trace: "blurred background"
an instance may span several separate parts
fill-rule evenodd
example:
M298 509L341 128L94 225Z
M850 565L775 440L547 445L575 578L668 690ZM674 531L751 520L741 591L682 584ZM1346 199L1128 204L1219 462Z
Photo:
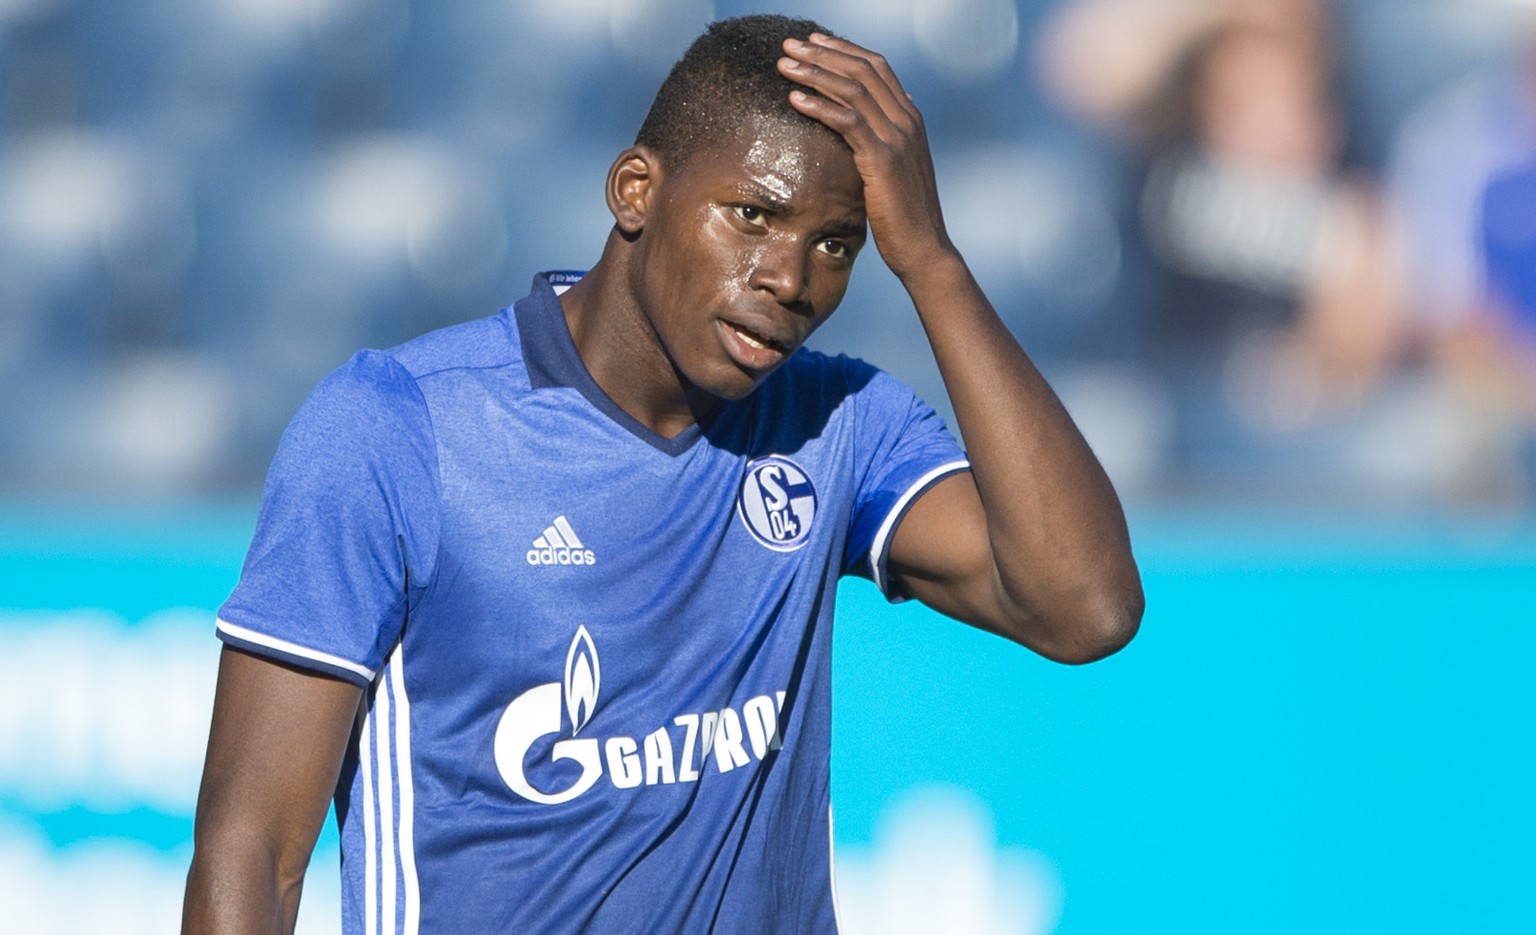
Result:
M493 312L523 295L536 270L589 266L610 227L600 185L612 156L629 143L665 70L708 19L764 10L810 16L888 55L928 120L950 230L1000 311L1062 395L1126 500L1151 602L1142 636L1120 656L1084 670L1056 667L910 606L890 610L857 582L840 594L834 801L847 932L1499 932L1536 930L1531 687L1523 669L1536 640L1536 3L1528 0L866 0L749 5L728 0L0 0L0 933L174 930L217 655L211 614L235 581L276 437L311 386L355 351ZM812 343L869 358L948 410L920 328L900 287L869 252L842 307ZM303 930L335 930L335 836L327 833L310 876Z

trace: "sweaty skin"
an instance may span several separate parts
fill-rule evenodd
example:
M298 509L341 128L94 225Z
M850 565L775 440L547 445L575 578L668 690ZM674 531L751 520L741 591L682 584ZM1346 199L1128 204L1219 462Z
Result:
M816 167L807 165L806 154L790 140L771 141L761 137L752 141L744 161L744 168L751 179L780 200L786 202L792 200L797 190L806 184L807 173Z
M694 155L675 170L643 145L622 152L609 172L607 195L616 222L599 263L561 298L574 342L592 377L621 408L663 436L671 437L709 414L720 399L742 399L797 349L839 304L847 288L854 258L866 238L862 180L846 148L833 136L760 117L733 139Z

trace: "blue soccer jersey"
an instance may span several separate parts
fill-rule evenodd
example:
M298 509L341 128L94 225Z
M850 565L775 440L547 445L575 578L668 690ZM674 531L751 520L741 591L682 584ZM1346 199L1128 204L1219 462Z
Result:
M858 361L800 350L746 399L723 403L701 424L665 440L626 415L594 383L577 354L549 276L538 277L531 295L497 316L432 333L388 352L362 352L319 385L286 432L268 477L258 528L238 586L220 611L219 634L229 645L356 682L367 694L336 798L342 841L345 932L832 932L836 927L830 860L829 777L831 620L837 579L848 572L873 578L886 592L885 550L904 510L925 488L967 465L939 418L896 380Z

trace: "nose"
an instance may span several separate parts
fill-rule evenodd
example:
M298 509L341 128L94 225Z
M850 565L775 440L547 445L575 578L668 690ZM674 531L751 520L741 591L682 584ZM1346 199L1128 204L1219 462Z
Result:
M768 292L782 305L791 306L802 304L805 299L809 258L799 238L785 237L763 245L755 258L749 281L751 288Z

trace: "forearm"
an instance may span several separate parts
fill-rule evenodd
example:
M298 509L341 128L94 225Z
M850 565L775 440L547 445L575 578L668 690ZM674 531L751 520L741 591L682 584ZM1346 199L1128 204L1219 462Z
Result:
M1062 647L1061 658L1100 655L1124 643L1139 623L1143 598L1121 506L1108 477L1050 386L991 306L958 254L952 252L903 278L926 331L972 463L974 479L984 511L1002 620L992 621L992 627L1037 647Z

